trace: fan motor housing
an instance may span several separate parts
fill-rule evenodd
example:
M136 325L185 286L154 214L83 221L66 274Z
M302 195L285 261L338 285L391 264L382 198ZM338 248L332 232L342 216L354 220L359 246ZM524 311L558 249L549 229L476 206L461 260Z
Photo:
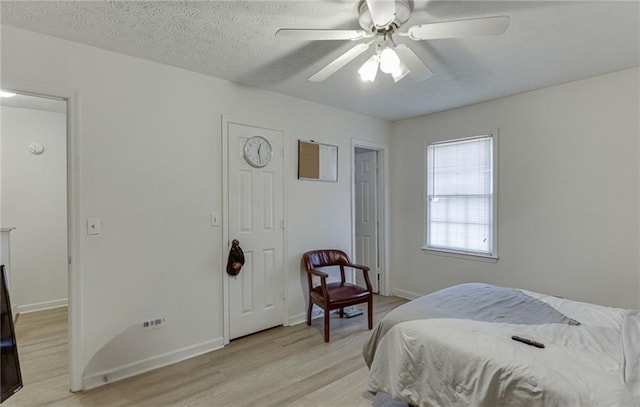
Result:
M359 15L358 20L361 27L368 32L378 31L378 28L376 28L369 11L368 6L365 0L361 0L358 9ZM395 19L391 25L398 27L405 23L409 19L411 11L409 0L396 0L395 3L396 8Z

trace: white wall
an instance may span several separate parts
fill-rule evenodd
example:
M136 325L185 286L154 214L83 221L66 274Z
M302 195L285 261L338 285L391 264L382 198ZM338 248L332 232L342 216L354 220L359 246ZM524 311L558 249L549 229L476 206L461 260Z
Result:
M247 87L214 78L9 27L2 26L2 78L79 92L80 156L80 221L93 216L101 219L102 233L98 236L81 235L82 333L82 363L85 367L94 355L110 341L114 341L112 358L101 356L86 374L94 374L134 362L127 372L135 372L137 361L141 368L168 361L172 355L183 356L217 347L222 343L222 258L222 229L209 226L209 213L222 209L221 182L221 114L283 124L285 131L285 185L287 197L287 259L289 316L295 319L304 313L306 303L299 256L308 249L332 246L349 250L351 243L349 155L351 137L387 144L391 126L385 121ZM339 183L302 182L297 180L297 139L313 139L339 146ZM126 336L133 324L156 315L167 317L166 327L146 334Z
M462 108L393 123L391 160L392 288L406 295L426 293L461 282L479 281L534 290L580 300L622 307L640 307L639 228L639 104L640 74L638 68ZM495 127L499 128L499 167L498 226L499 262L489 263L422 253L424 214L424 144L443 136L458 137L470 136Z
M17 227L11 234L12 287L11 300L18 313L57 306L66 304L68 283L67 270L66 144L66 114L47 111L1 106L1 132L2 176L1 183L3 192L2 221L5 226ZM29 153L29 145L34 142L42 144L46 150L40 156Z

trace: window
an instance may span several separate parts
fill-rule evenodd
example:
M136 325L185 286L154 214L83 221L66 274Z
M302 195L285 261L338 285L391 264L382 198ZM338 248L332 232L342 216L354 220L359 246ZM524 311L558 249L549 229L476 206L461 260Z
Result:
M469 138L434 143L427 146L426 230L425 237L425 249L487 257L497 258L495 197L496 193L496 176L494 154L496 143L493 133Z

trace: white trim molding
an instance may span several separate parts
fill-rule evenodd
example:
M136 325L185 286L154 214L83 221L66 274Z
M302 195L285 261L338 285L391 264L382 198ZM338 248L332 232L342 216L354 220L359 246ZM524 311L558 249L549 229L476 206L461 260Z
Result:
M297 325L302 323L306 323L306 319L307 313L305 312L303 313L297 314L293 316L289 319L288 325L291 326ZM320 308L318 306L314 305L312 312L312 320L324 317L324 311Z
M121 366L89 375L83 379L83 389L87 390L137 375L182 361L206 353L222 348L224 346L222 337L186 347Z
M61 299L41 302L23 305L16 305L15 308L17 314L21 314L39 311L68 306L68 298L63 298Z
M399 289L392 289L391 291L392 295L402 298L410 300L413 300L422 296L422 294L418 294L413 292L408 291Z

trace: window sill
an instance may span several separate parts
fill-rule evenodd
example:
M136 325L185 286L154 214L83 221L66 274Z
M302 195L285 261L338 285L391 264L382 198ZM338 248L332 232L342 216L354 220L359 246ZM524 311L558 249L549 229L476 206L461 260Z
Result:
M422 248L423 253L427 254L431 254L455 258L468 260L485 262L492 263L497 263L499 257L495 256L477 254L473 254L462 252L458 252L441 250L430 248L426 248Z

